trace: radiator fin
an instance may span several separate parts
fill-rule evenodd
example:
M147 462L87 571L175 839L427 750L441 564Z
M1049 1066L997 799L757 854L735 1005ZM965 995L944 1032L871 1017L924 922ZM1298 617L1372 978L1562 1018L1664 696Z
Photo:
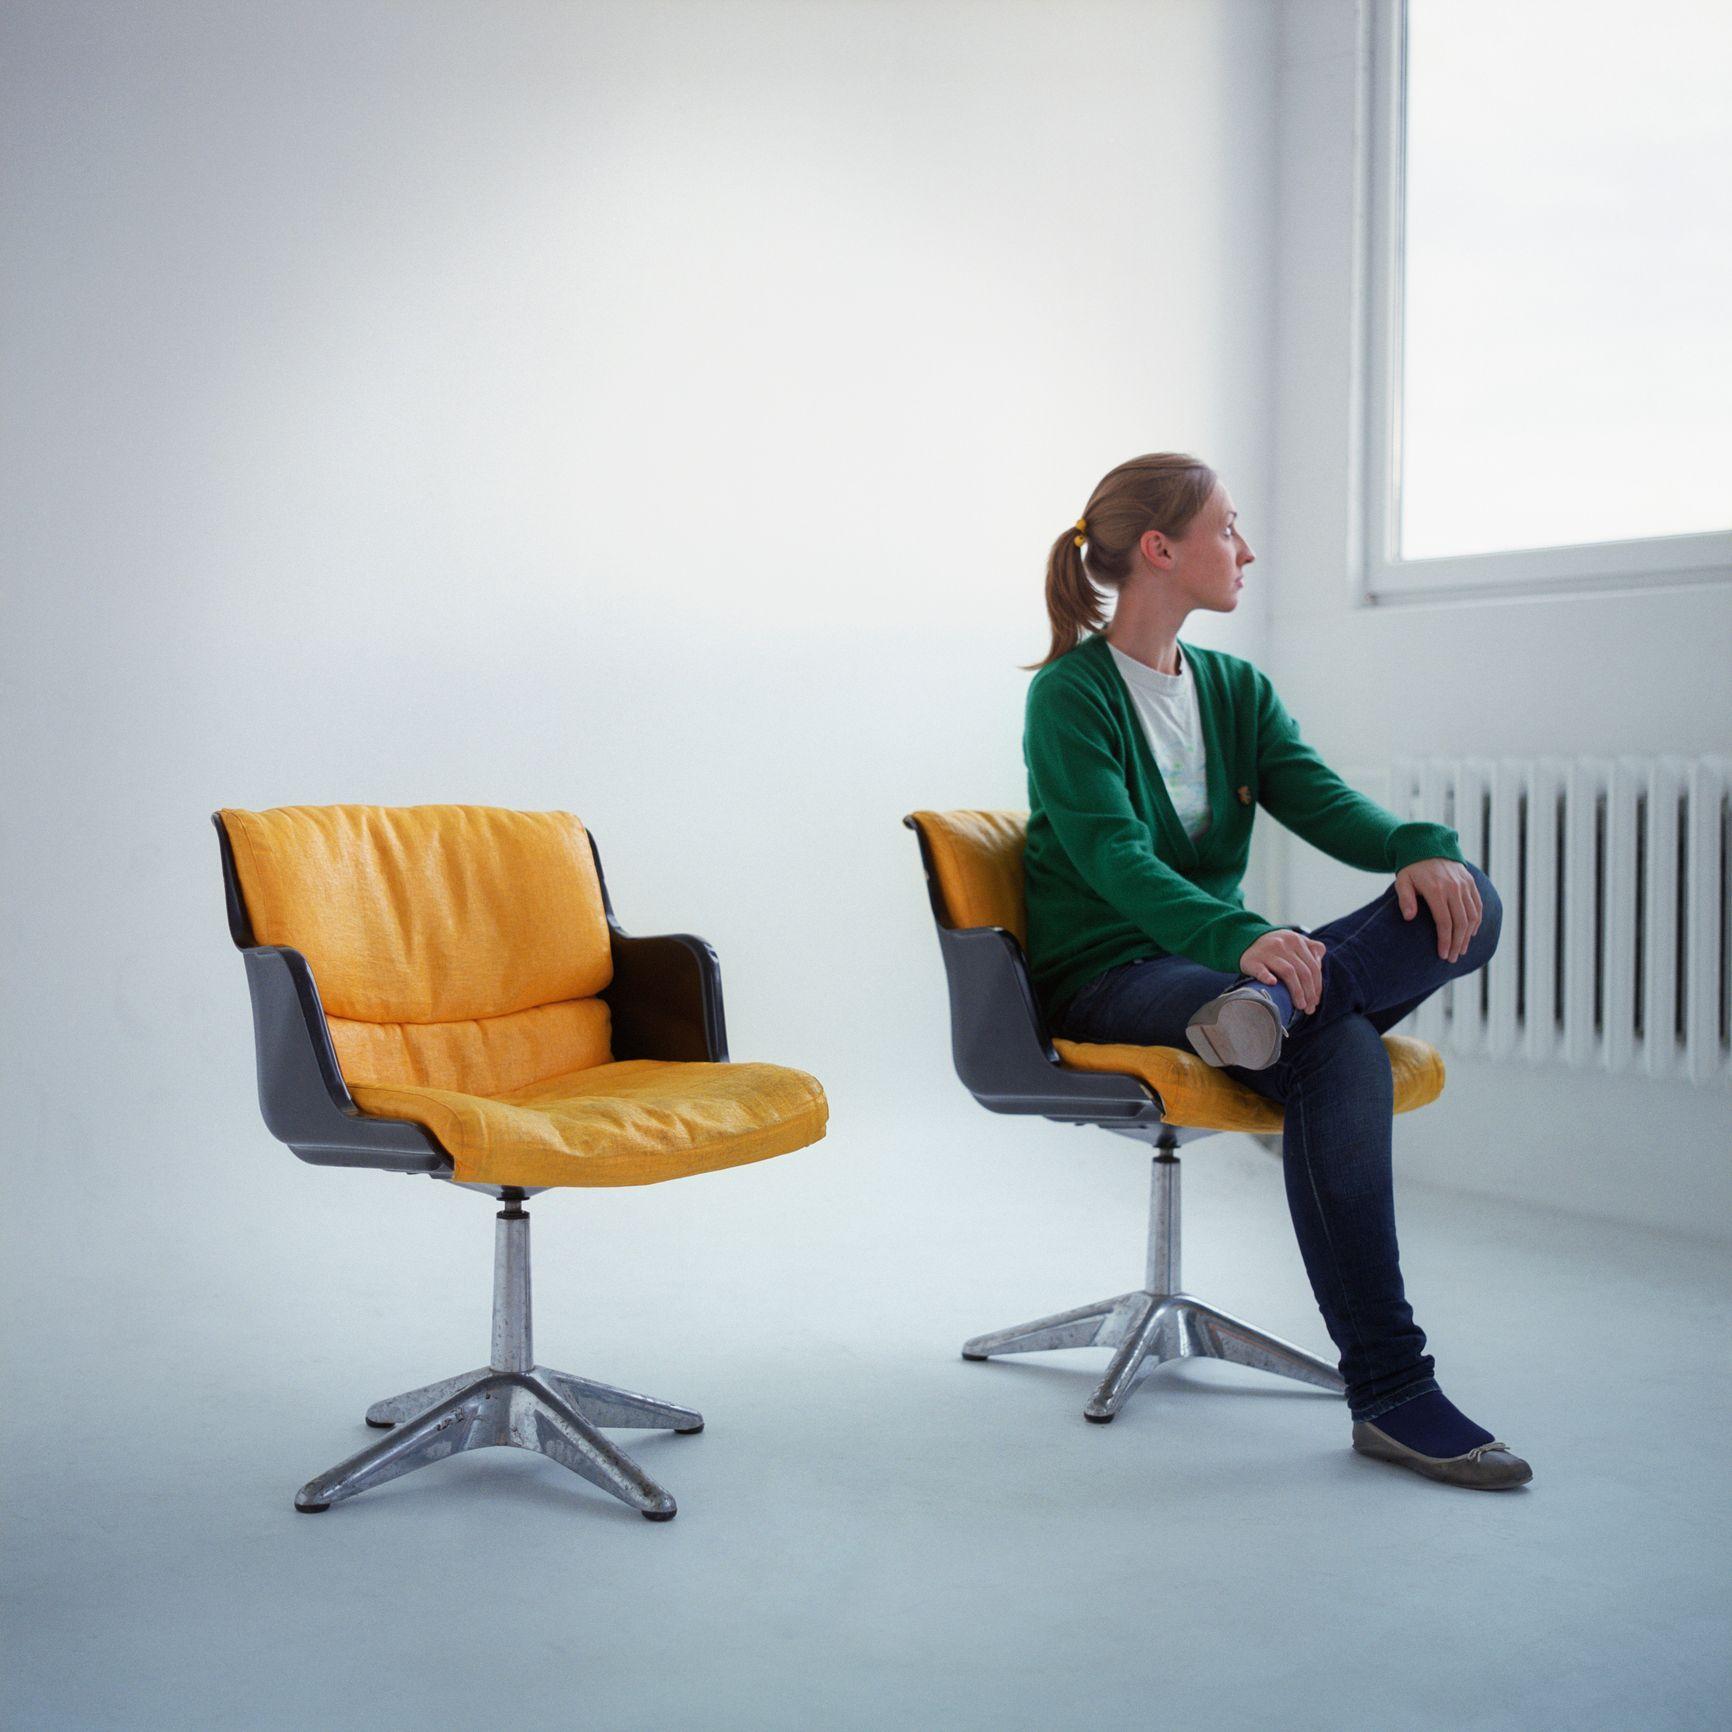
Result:
M1488 873L1504 902L1504 923L1499 950L1487 967L1431 996L1412 1018L1414 1033L1458 1053L1710 1083L1732 1078L1732 758L1665 755L1651 758L1405 759L1397 761L1391 783L1393 805L1401 817L1440 820L1458 830L1465 855Z

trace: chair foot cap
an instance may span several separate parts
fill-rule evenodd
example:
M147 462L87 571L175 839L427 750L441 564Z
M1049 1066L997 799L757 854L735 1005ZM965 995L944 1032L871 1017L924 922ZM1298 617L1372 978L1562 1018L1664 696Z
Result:
M294 1506L297 1513L319 1513L330 1509L329 1503L303 1503L297 1499Z
M383 1430L394 1429L397 1422L388 1420L375 1420L369 1417L364 1422L371 1428Z
M1114 1413L1097 1413L1085 1411L1084 1418L1092 1424L1109 1424L1117 1417Z
M655 1522L663 1522L672 1520L678 1511L671 1509L664 1511L645 1510L640 1512L644 1519Z
M689 1427L679 1428L674 1428L676 1435L694 1435L702 1432L705 1428L705 1423L701 1421L697 1424Z
M965 1349L961 1353L961 1358L966 1361L975 1362L986 1362L989 1357L987 1354L970 1352Z

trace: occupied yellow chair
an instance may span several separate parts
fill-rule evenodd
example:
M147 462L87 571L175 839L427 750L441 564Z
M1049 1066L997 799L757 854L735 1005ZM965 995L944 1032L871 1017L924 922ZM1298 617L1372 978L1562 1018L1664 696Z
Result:
M1093 1345L1115 1349L1105 1377L1083 1411L1097 1424L1113 1420L1145 1369L1186 1356L1216 1357L1343 1393L1344 1385L1333 1365L1179 1290L1179 1146L1222 1130L1269 1136L1282 1131L1283 1109L1188 1051L1173 1048L1091 1044L1051 1039L1028 976L1022 866L1026 813L1001 811L918 811L904 820L918 838L949 986L954 1061L960 1078L979 1103L995 1112L1038 1115L1063 1122L1096 1125L1150 1144L1154 1151L1145 1283L1140 1289L967 1341L962 1350L965 1359ZM1393 1073L1397 1114L1424 1107L1441 1094L1445 1074L1437 1049L1415 1038L1384 1035Z
M605 1426L701 1431L698 1412L535 1364L532 1348L527 1197L546 1187L639 1185L713 1171L793 1151L823 1137L828 1107L818 1081L797 1069L728 1062L718 962L708 944L687 935L632 937L616 927L593 841L572 815L452 805L399 808L344 805L216 813L231 934L244 953L254 1010L261 1106L269 1130L309 1163L426 1174L498 1196L490 1365L374 1404L366 1422L394 1433L301 1488L294 1506L310 1513L458 1451L503 1444L542 1452L657 1521L676 1514L675 1500L601 1433Z

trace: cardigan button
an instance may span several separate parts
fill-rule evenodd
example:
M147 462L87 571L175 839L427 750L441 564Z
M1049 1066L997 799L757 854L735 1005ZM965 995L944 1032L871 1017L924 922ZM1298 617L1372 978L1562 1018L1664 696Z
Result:
M1241 804L1248 806L1252 804L1252 795L1249 786L1245 785L1240 787L1237 791L1237 795Z

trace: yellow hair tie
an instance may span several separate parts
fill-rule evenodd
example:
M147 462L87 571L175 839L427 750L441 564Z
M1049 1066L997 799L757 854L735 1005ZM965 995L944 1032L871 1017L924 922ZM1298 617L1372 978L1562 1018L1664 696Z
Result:
M1074 545L1080 548L1084 545L1085 533L1078 533L1073 539ZM1078 519L1075 526L1078 532L1086 532L1086 517Z

